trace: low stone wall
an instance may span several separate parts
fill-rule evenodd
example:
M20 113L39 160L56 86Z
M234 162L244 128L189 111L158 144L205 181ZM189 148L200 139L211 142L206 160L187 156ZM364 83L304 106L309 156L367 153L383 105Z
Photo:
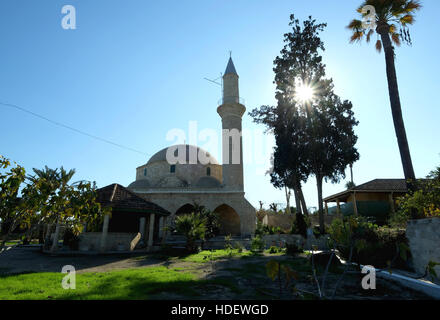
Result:
M408 239L413 261L413 265L415 270L418 274L423 275L429 262L432 261L440 263L440 218L429 218L431 219L410 220L407 225L406 234L407 239ZM434 268L438 276L440 274L440 265Z
M292 234L276 234L274 235L266 235L262 237L266 248L268 248L272 246L283 247L287 244L293 244L300 245L307 250L311 250L312 246L316 246L318 250L328 250L327 242L328 236L324 235L319 238L315 238L314 236L310 236L306 239L300 235Z
M110 232L107 234L106 245L105 251L129 251L132 240L136 237L137 233L118 233ZM102 232L88 232L80 234L79 239L79 251L100 251L101 247L101 240Z
M263 219L262 221L263 225L267 225L271 227L279 227L283 230L285 231L289 231L292 227L292 225L296 217L292 214L266 214Z
M328 236L326 235L322 236L318 239L313 236L309 236L307 240L300 235L290 234L276 234L272 235L265 235L262 237L266 250L272 246L285 247L287 242L289 245L294 243L301 246L306 250L311 250L312 246L316 246L318 250L328 250L327 242ZM218 236L204 243L204 249L223 249L225 246L225 242L224 237ZM166 244L173 246L185 246L185 236L171 236L167 238ZM236 243L240 243L245 249L251 249L252 239L248 238L238 238L236 237L231 239L230 243L234 247Z

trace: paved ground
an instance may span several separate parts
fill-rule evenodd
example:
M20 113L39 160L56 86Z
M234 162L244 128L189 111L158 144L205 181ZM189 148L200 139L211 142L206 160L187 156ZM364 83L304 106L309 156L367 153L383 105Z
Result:
M24 248L19 247L8 250L0 255L0 273L44 272L61 272L63 265L73 265L77 272L83 272L94 271L96 272L130 268L153 266L161 263L161 260L149 259L136 260L136 254L124 255L100 255L92 256L88 255L78 256L52 256L41 253L39 248L32 247Z

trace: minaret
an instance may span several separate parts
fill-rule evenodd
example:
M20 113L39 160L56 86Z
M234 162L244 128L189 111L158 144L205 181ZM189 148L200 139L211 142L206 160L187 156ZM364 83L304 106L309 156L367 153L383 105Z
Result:
M224 187L236 191L243 191L243 162L242 139L242 117L246 110L245 106L240 103L238 79L239 77L235 69L232 58L230 58L227 65L225 73L223 76L223 91L222 104L216 109L222 120L222 133L222 174Z

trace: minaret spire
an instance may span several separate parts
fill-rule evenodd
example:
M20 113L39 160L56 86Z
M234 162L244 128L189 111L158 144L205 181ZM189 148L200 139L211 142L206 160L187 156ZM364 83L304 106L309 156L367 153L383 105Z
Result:
M238 76L238 75L235 68L232 58L230 56L225 72L224 76L225 75L230 74L234 74Z

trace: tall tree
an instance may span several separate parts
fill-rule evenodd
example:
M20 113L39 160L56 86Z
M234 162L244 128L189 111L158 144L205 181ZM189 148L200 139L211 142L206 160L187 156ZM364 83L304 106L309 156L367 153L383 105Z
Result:
M376 32L380 38L376 43L376 48L380 53L383 47L385 54L386 70L391 108L396 136L397 138L404 175L410 189L414 189L415 176L408 143L403 119L396 72L395 65L395 53L393 43L399 47L402 41L411 45L411 37L408 28L414 21L414 13L421 8L420 2L413 0L367 0L356 10L362 15L363 21L356 19L352 20L348 26L353 32L350 42L360 41L365 37L367 42L370 42L371 36Z
M352 104L348 101L341 101L339 97L334 94L332 80L325 79L325 66L319 51L324 49L324 45L318 34L325 28L326 24L318 24L310 17L301 24L292 14L290 24L292 31L284 35L285 45L280 54L274 61L275 67L276 98L278 102L276 107L263 106L259 109L255 109L250 113L256 123L262 123L272 130L276 139L276 144L274 168L278 168L276 179L284 179L284 183L293 183L301 192L300 183L306 181L309 175L314 175L317 182L319 209L320 231L324 233L324 216L322 200L322 181L338 182L341 177L345 177L345 167L358 159L359 155L354 147L357 139L352 128L357 124L352 111Z
M309 159L310 169L316 179L317 183L319 210L320 231L324 234L324 223L323 192L322 188L323 180L337 183L343 178L345 178L345 171L348 165L359 159L359 154L355 146L357 141L357 137L354 132L354 128L358 123L354 116L352 109L352 104L348 100L342 101L338 96L333 93L333 85L329 84L328 91L312 106L309 118L309 145L311 150Z
M0 245L0 252L2 252L8 239L12 233L24 221L26 212L20 209L20 205L19 190L25 179L25 169L18 165L10 167L12 166L9 160L0 155L0 220L1 224L0 235L3 237Z
M84 223L92 224L102 220L103 216L110 213L110 208L102 208L96 200L96 184L85 181L80 181L76 183L70 183L74 170L67 171L63 168L53 169L46 167L42 170L34 169L34 176L26 176L23 167L17 166L5 171L10 165L10 161L0 156L0 218L2 225L3 240L0 249L0 253L11 233L19 226L26 229L29 234L38 227L45 225L57 225L52 249L56 250L57 240L61 225L70 227L76 235L81 231ZM3 230L6 225L8 230Z

